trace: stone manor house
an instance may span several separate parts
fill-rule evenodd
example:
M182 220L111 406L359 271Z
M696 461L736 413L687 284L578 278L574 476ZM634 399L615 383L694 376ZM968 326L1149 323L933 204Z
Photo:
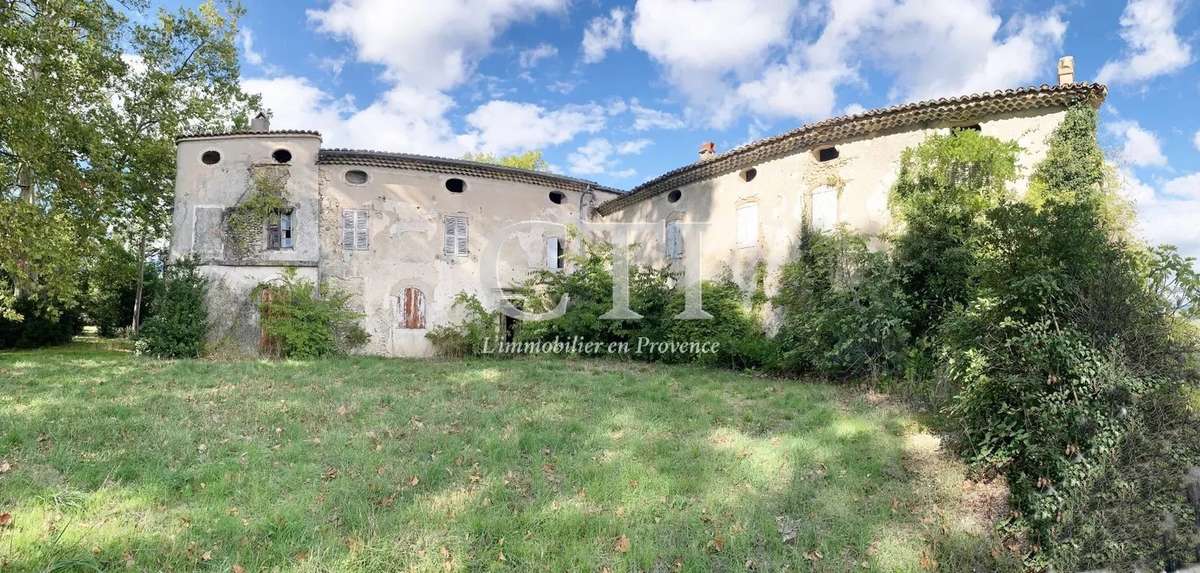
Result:
M752 288L756 266L765 262L769 290L804 228L829 229L842 224L869 234L885 230L890 222L888 196L897 176L901 153L933 134L968 129L1020 144L1022 172L1027 175L1046 152L1048 139L1070 105L1083 102L1099 107L1107 92L1103 85L1074 82L1071 58L1059 62L1058 85L1014 89L899 105L821 121L718 154L712 143L701 146L699 159L624 191L575 178L460 160L398 153L321 148L321 136L313 131L270 130L265 115L256 118L250 131L191 135L179 138L171 259L195 254L212 280L209 305L212 338L252 353L259 343L256 306L250 295L257 284L277 279L289 266L309 280L323 281L352 293L371 339L364 353L420 357L434 351L425 336L428 328L458 320L454 298L465 291L492 305L507 294L504 288L484 288L480 257L511 223L534 220L558 223L592 234L606 222L648 222L660 224L634 237L633 262L681 268L686 249L699 249L704 279L729 272L744 289ZM505 237L499 249L499 285L516 284L532 270L569 267L566 255L576 248L561 229L519 232ZM288 206L269 215L248 254L234 251L225 231L227 214L253 193L254 181L266 175L281 183ZM707 223L700 244L686 244L680 223Z

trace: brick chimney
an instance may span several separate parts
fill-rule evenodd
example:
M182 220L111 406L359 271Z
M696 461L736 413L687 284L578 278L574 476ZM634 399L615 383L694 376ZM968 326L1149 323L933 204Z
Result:
M250 127L251 131L260 132L265 132L270 131L270 119L264 112L260 111L251 121Z
M1058 62L1057 68L1058 78L1058 82L1060 85L1067 84L1075 83L1075 62L1073 56L1063 56Z
M715 143L710 141L702 144L699 150L699 161L706 161L715 157L716 153Z

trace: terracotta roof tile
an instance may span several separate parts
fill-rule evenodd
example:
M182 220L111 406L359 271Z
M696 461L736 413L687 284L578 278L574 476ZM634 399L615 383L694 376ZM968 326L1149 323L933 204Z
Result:
M471 161L420 155L346 149L323 149L319 151L318 164L333 164L391 168L422 171L469 177L481 177L536 185L558 189L581 192L589 189L597 191L623 195L623 191L590 181L552 174Z
M312 130L270 130L266 131L246 130L235 130L235 131L199 133L189 134L183 135L176 137L176 142L183 140L205 138L246 135L310 135L320 137L320 133Z
M822 145L826 145L885 130L908 127L924 122L973 122L996 114L1067 106L1083 100L1097 106L1105 97L1108 89L1101 84L1077 83L1071 84L1012 89L904 104L826 120L802 126L786 133L746 144L706 160L675 169L639 185L626 194L602 204L597 210L603 216L675 188L735 171L766 161Z

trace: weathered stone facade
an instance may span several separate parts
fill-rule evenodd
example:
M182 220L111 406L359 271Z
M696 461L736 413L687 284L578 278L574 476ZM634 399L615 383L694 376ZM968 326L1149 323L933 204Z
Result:
M586 181L462 161L401 154L322 149L316 132L266 131L189 136L179 140L172 257L198 255L214 284L210 297L213 341L253 353L258 340L257 315L248 295L257 284L276 278L286 268L295 266L306 279L326 281L353 293L371 337L366 353L401 356L429 355L433 349L424 336L428 328L454 320L453 301L460 291L494 302L505 293L483 287L481 257L492 241L501 240L498 275L500 286L516 283L531 271L554 265L553 239L567 239L561 227L508 233L505 229L516 222L535 220L576 227L586 233L601 232L603 222L704 223L702 242L679 247L699 250L705 279L729 270L743 288L752 288L756 266L765 265L769 291L804 226L845 224L865 233L880 233L891 226L887 195L896 178L901 154L931 134L965 127L1021 144L1024 175L1045 155L1047 139L1072 102L1100 103L1106 93L1102 85L1066 84L904 105L821 122L719 154L711 154L625 193ZM264 166L285 167L290 247L270 250L267 229L254 257L230 258L224 218L253 192L253 173ZM667 233L657 225L636 234L633 251L637 262L680 267L682 261L668 257ZM418 303L420 316L405 315Z

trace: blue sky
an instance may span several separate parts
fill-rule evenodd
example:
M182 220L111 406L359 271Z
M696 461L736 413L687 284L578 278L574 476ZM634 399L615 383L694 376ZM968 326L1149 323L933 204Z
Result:
M1111 93L1103 112L1102 139L1138 207L1145 233L1151 240L1177 243L1200 255L1200 114L1194 110L1200 89L1195 47L1200 29L1200 4L1191 0L1036 1L1032 0L847 0L814 2L757 0L421 0L336 0L332 2L247 1L242 47L244 86L262 95L274 114L273 128L318 129L326 145L452 156L478 150L502 154L540 148L555 171L626 189L663 172L694 160L699 143L712 139L721 150L835 115L919 99L1054 82L1057 58L1075 55L1078 81L1105 81Z

